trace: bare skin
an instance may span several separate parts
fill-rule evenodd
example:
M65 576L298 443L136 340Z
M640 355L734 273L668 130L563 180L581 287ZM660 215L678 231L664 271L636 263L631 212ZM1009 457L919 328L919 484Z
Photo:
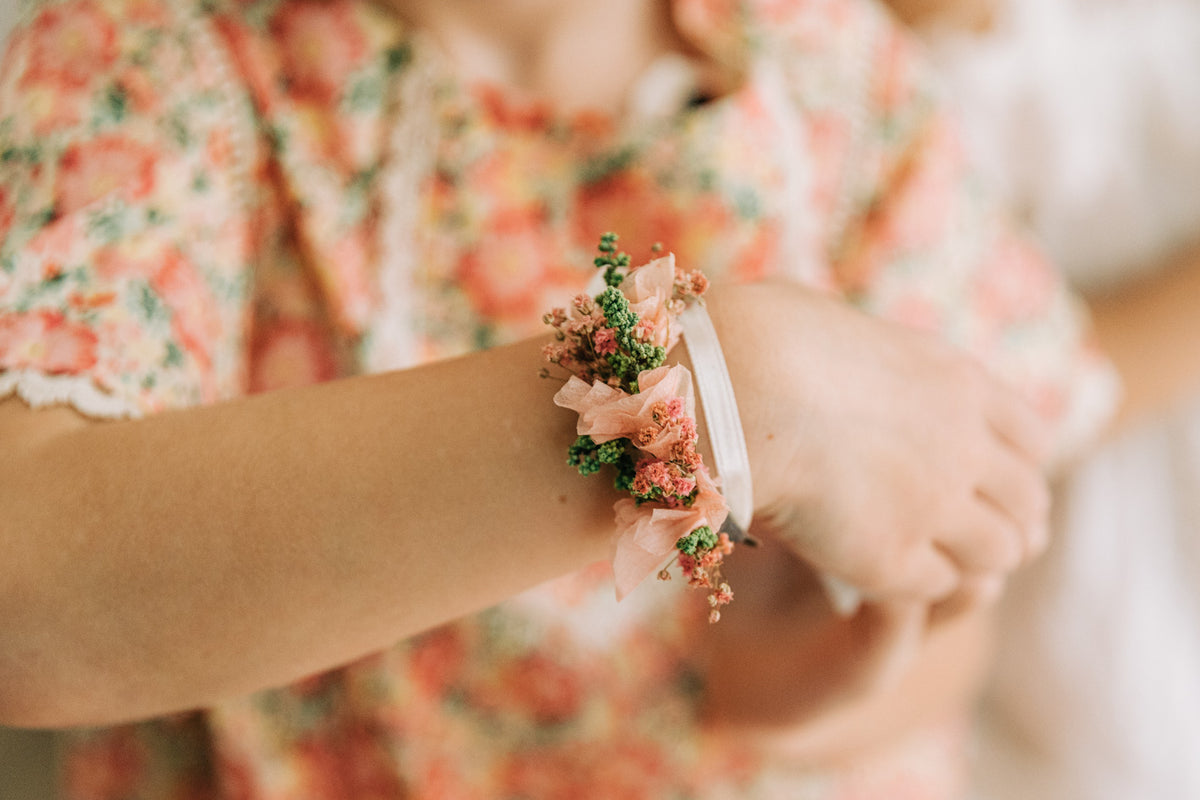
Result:
M739 592L719 623L698 633L705 646L706 713L715 735L748 740L779 757L807 764L845 763L888 748L914 729L960 718L972 706L991 655L992 641L986 596L968 591L942 604L902 603L865 604L851 617L838 616L830 607L812 570L766 535L761 549L740 551L726 571Z
M32 411L14 399L0 404L0 517L5 518L0 645L0 716L9 724L54 725L108 722L200 705L328 668L607 556L613 495L562 465L562 449L573 436L572 414L552 407L553 382L533 378L541 343L533 341L419 369L344 381L127 422L93 423L63 409ZM709 304L734 369L761 515L779 518L783 535L808 559L881 596L927 599L953 593L967 572L1005 572L1037 549L1046 492L1037 464L1011 443L1038 440L1041 424L1015 395L991 385L978 367L931 338L903 331L795 287L747 287L717 289ZM963 452L912 446L913 421L951 428ZM866 427L829 386L881 401ZM766 344L780 336L809 344L767 357ZM821 337L834 336L861 356L844 360ZM876 501L858 502L868 488Z
M760 746L808 763L834 762L882 746L909 727L932 722L970 708L985 675L993 643L988 605L1003 587L992 575L972 579L949 601L937 604L871 603L849 619L836 616L811 572L784 567L786 554L765 552L745 554L730 566L731 577L744 587L724 617L737 624L714 627L704 635L708 665L708 713L715 730L756 738ZM1115 434L1165 412L1200 389L1200 317L1194 312L1200 293L1200 244L1181 250L1151 276L1088 299L1096 338L1121 375L1125 393L1107 432ZM991 23L992 0L891 1L897 15L914 24L982 31ZM755 572L752 580L738 574L743 570Z
M887 4L901 21L910 26L948 27L958 29L979 32L987 31L994 25L997 13L996 0L887 0Z
M1113 430L1120 430L1141 420L1160 415L1185 398L1192 396L1200 389L1200 316L1196 312L1200 291L1200 243L1177 254L1149 277L1089 298L1097 339L1123 378L1124 396Z
M0 567L0 723L46 726L106 723L199 706L332 667L606 556L613 495L562 466L562 448L572 435L572 415L552 408L553 384L533 379L541 342L528 342L417 370L351 380L121 423L92 422L64 409L32 411L15 399L0 403L0 518L15 522L0 533L5 562ZM1014 394L988 379L978 366L939 342L869 318L794 286L715 289L710 305L730 364L750 448L758 511L804 560L883 597L914 601L918 609L986 576L1000 577L1043 546L1046 491L1040 468L1043 426ZM456 62L568 107L618 108L639 68L663 52L687 47L657 4L592 4L602 18L574 13L590 4L506 3L505 27L450 13L461 4L401 3L401 10L428 28ZM592 82L562 81L589 57L631 68L588 71ZM913 615L883 615L907 631ZM578 47L549 47L559 33ZM930 440L958 442L954 448L927 447ZM794 639L801 642L811 629L798 624ZM888 730L910 724L901 714ZM797 343L781 354L778 341ZM63 498L61 486L81 487Z

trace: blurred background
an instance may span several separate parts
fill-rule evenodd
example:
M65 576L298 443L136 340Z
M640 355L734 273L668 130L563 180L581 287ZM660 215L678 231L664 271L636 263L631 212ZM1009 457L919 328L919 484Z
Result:
M55 796L51 786L53 736L43 732L16 731L0 727L0 800L49 800ZM0 0L0 42L6 41L9 31L15 23L21 0Z
M960 3L892 0L897 8L955 7L996 10L997 34L985 39L962 34L975 18L925 32L953 100L961 107L968 147L997 191L1018 211L1080 288L1103 288L1153 271L1166 253L1200 237L1200 46L1200 0L964 0ZM1073 682L1059 686L1040 673L1037 682L1054 693L1031 725L1051 729L1055 720L1043 718L1049 709L1067 708L1066 695L1074 693L1093 721L1102 719L1093 702L1122 678L1145 678L1140 671L1125 677L1098 670L1093 653L1107 646L1112 657L1131 641L1102 633L1113 628L1102 609L1121 610L1129 571L1154 531L1172 563L1184 552L1175 535L1191 549L1195 566L1186 581L1195 587L1200 571L1200 479L1200 405L1189 411L1195 445L1188 445L1193 472L1158 482L1195 506L1187 516L1160 519L1166 508L1134 506L1136 523L1127 530L1110 524L1112 580L1096 579L1100 596L1086 598L1098 628L1089 648L1081 670L1068 672ZM1028 772L1009 760L991 765L1005 779L993 781L980 796L993 800L1076 797L1200 797L1182 786L1200 778L1200 768L1194 768L1198 719L1189 709L1200 708L1200 686L1190 672L1185 683L1172 685L1153 671L1149 680L1135 680L1123 697L1138 709L1177 706L1185 718L1171 725L1144 713L1145 727L1114 739L1114 764L1121 762L1131 740L1161 741L1190 750L1188 756L1157 746L1157 772L1171 782L1166 792L1129 791L1094 763L1084 765L1093 778L1092 791L1074 794L1007 785L1010 777ZM53 734L0 728L0 800L53 800ZM1180 458L1168 445L1180 437L1167 435L1165 444L1149 454L1149 467L1113 451L1096 463L1118 477L1138 473L1116 487L1092 486L1093 504L1128 495L1131 484L1142 484ZM1200 663L1200 644L1194 623L1179 616L1180 625L1163 627L1165 643L1146 649L1145 656L1166 652L1182 664ZM0 0L0 43L6 39L26 0ZM1126 728L1093 723L1097 734ZM1031 664L1026 647L1008 651ZM1063 726L1082 718L1058 712ZM1063 731L1061 739L1078 739L1078 731ZM1183 650L1193 653L1193 661L1181 661ZM1200 601L1188 611L1200 618Z

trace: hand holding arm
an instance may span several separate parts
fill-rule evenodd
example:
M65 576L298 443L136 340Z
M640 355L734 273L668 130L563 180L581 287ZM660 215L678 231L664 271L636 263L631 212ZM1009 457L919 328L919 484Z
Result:
M1016 393L988 377L973 360L931 337L865 316L839 302L785 285L742 287L731 304L715 297L709 308L719 328L737 394L754 474L757 512L813 567L850 582L872 596L928 600L942 599L957 590L965 577L1008 572L1044 547L1048 494L1040 468L1047 445L1047 427Z
M129 422L91 423L67 410L32 411L13 399L0 405L0 514L5 561L0 579L0 710L10 723L54 725L112 721L198 705L332 667L458 615L471 612L606 556L616 493L599 481L582 480L564 465L564 445L573 439L573 416L550 403L556 384L536 379L541 342L531 341L424 368L276 393ZM958 587L964 572L1011 569L1036 543L1043 488L1036 470L1009 439L1034 447L1037 426L1020 404L995 388L963 355L795 286L723 288L709 303L729 361L747 432L760 513L778 519L796 550L811 563L880 596L939 598Z

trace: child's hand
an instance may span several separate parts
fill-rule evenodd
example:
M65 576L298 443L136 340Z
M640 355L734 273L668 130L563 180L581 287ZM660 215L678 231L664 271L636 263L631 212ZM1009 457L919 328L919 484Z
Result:
M992 379L971 359L934 338L865 315L838 301L787 284L730 287L713 296L709 305L723 342L745 429L754 481L756 513L809 564L862 590L869 599L936 602L952 596L970 582L999 579L1045 547L1049 494L1041 468L1049 435L1045 423L1011 390Z

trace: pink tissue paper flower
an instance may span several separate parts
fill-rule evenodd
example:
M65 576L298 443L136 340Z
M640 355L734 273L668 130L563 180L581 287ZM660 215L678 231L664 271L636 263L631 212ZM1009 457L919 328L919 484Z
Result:
M680 336L679 326L674 324L667 306L673 296L676 270L674 255L668 254L631 271L622 286L630 302L630 307L638 316L642 322L651 326L651 343L657 346L664 346L669 350L674 347Z
M677 398L682 399L687 416L695 417L694 391L690 372L681 365L660 367L640 373L638 379L639 392L632 395L620 389L598 382L590 384L573 375L554 397L555 405L576 411L579 415L577 434L589 436L598 444L620 438L634 438L640 430L653 424L652 408L657 401L669 402ZM668 458L672 447L679 437L677 432L657 439L644 449L659 458Z
M673 509L659 507L639 506L631 499L622 499L614 505L617 529L614 539L613 569L615 574L617 599L621 600L649 575L659 569L674 552L677 541L697 528L707 525L714 531L719 530L728 513L728 508L715 483L704 467L695 472L699 491L693 505L687 508Z

